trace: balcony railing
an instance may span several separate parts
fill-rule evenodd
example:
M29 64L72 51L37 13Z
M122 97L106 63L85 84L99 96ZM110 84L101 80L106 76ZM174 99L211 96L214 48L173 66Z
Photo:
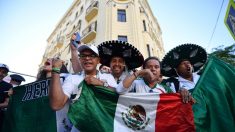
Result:
M64 36L57 38L57 42L56 46L57 48L61 48L63 46L65 38Z
M98 1L94 1L94 3L93 1L89 7L88 7L86 11L86 15L85 18L88 22L98 14Z
M97 28L97 21L96 21L92 23L87 27L87 28L82 31L82 37L81 41L84 43L88 43L92 41L94 38L95 40Z

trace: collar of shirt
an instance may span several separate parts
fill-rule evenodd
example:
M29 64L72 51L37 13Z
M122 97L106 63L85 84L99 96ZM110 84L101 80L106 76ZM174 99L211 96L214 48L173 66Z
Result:
M196 73L193 73L193 82L185 79L183 77L179 76L178 79L179 82L190 82L196 84L199 79L200 76Z
M125 72L122 72L121 76L116 80L116 79L115 77L116 83L117 81L117 84L124 80L127 75L129 75L129 73L124 71Z
M93 76L98 79L99 79L101 72L97 70L97 71L96 75ZM80 74L80 75L85 77L86 76L84 71L83 70Z

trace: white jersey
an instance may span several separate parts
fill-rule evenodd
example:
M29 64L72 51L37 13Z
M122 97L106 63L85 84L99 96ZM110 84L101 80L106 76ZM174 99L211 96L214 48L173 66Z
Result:
M63 91L67 97L68 96L70 98L72 94L78 95L77 96L77 97L79 96L81 92L81 88L79 86L84 79L85 77L85 73L83 72L80 73L75 75L69 75L64 82L62 86L63 87ZM102 81L107 82L110 87L116 88L117 86L117 84L113 76L110 74L98 72L96 76L96 78L97 78Z
M180 76L178 78L179 84L179 88L184 88L188 90L190 90L194 88L200 77L201 76L196 73L193 73L193 81L191 81L187 80ZM169 84L171 85L170 87L175 93L175 88L174 83Z
M130 74L129 72L124 72L126 71L122 72L121 76L116 80L117 84L118 84L123 81L126 77L127 76L131 75Z
M130 87L128 88L124 88L123 83L124 82L120 82L116 90L119 94L123 94L128 92L143 93L159 93L159 94L163 93L167 93L165 89L162 85L158 84L157 84L152 88L149 87L142 78L141 79L135 80L134 81Z

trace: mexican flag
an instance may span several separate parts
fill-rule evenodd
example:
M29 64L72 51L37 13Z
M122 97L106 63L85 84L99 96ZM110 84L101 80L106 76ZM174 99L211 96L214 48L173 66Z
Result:
M70 107L68 115L73 124L81 131L91 132L89 131L104 132L108 132L115 131L119 132L140 131L156 131L158 132L175 131L179 132L184 131L201 131L205 132L212 131L210 132L225 131L235 131L235 75L235 68L213 57L208 62L204 70L204 72L193 92L193 96L197 101L193 106L193 110L191 104L183 104L179 95L177 94L165 94L143 93L130 93L120 96L108 89L98 87L88 86L84 82L80 98Z
M5 115L5 118L3 127L2 131L5 132L61 132L66 132L71 130L72 125L70 121L68 119L67 115L69 104L67 103L64 108L58 111L54 111L50 108L49 103L48 91L49 81L51 80L43 80L16 87L14 89L14 93L10 99L8 109ZM61 81L63 80L62 78Z
M177 94L163 94L161 95L153 93L128 93L124 95L118 96L117 94L106 88L100 87L89 86L84 83L82 88L82 92L80 97L77 102L71 105L69 112L69 117L74 125L81 131L90 132L90 131L105 132L109 132L114 131L118 132L141 131L176 131L174 130L183 131L195 131L192 108L191 104L183 104L179 95Z
M222 131L227 132L235 132L235 67L224 62L212 56L208 62L204 70L203 74L198 82L196 87L193 92L193 96L197 103L193 105L194 119L195 126L197 131L201 131L220 132Z

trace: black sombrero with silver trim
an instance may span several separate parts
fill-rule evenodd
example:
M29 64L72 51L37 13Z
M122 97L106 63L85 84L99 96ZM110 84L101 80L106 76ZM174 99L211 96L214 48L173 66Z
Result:
M102 43L99 46L98 44L99 56L101 59L101 64L108 66L110 66L110 64L111 58L116 56L124 58L126 64L128 69L131 70L138 67L142 66L142 65L144 61L143 55L141 54L139 50L132 45L130 43L117 40L114 40L110 41L106 41Z
M178 68L177 67L182 60L189 60L192 65L194 68L194 72L198 71L204 64L206 62L207 58L207 54L205 50L205 49L198 45L194 44L182 44L184 45L180 45L174 48L166 54L162 61L162 74L165 76L170 77L177 76L176 72L175 72L174 68Z

